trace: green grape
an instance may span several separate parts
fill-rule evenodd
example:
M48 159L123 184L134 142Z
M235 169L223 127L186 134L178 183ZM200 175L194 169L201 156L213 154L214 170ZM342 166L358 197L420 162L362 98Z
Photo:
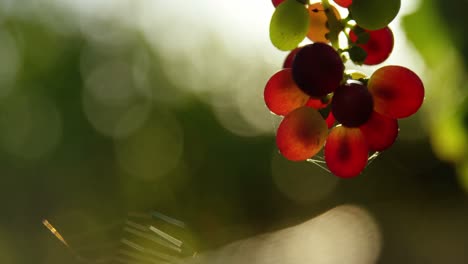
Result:
M351 14L353 18L359 26L365 29L371 30L375 30L380 29L385 27L395 18L398 13L400 9L401 4L401 0L387 0L383 1L373 0L354 0L349 9Z
M309 26L309 13L304 5L295 0L287 0L279 5L276 9L272 17L270 24L270 38L273 45L277 48L284 51L291 50L297 47L300 42L303 41L308 32Z

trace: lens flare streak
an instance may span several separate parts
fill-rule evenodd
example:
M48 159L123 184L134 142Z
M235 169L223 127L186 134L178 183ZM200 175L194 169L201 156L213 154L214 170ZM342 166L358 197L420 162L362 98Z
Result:
M151 214L152 217L158 218L170 224L172 224L179 227L184 228L186 227L185 223L181 221L168 216L163 214L156 211L152 211Z
M45 227L60 241L67 247L70 248L69 244L66 241L62 236L56 229L52 224L50 224L48 220L44 219L42 222Z
M155 237L144 232L140 231L127 227L125 227L124 230L125 231L134 235L140 237L144 238L158 244L162 246L178 252L181 253L182 250L178 247L174 246L173 245L158 237Z
M182 241L179 240L161 230L153 226L150 226L149 229L155 233L168 241L178 247L181 247L182 245Z

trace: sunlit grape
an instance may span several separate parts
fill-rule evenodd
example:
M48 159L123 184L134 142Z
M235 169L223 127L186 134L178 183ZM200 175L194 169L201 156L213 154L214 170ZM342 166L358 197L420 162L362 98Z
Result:
M322 42L326 43L331 42L327 39L326 34L330 31L327 25L328 18L325 12L326 12L324 8L320 2L311 4L308 8L310 17L310 23L309 30L307 34L307 37L314 42ZM330 6L338 20L342 18L339 13L335 7Z
M302 47L297 47L290 52L285 59L284 63L283 64L283 68L290 68L292 67L292 63L297 53L301 48Z
M301 41L306 37L309 26L309 15L305 5L295 0L286 0L276 8L270 22L270 39L273 45L280 50L287 51L296 48Z
M367 88L361 82L352 82L342 85L335 91L332 102L332 112L336 119L345 126L350 127L358 127L368 121L373 111L373 99Z
M356 44L362 48L366 51L367 55L366 59L364 60L364 64L369 65L374 65L379 64L386 60L390 55L393 49L394 43L394 39L393 34L389 27L387 27L380 29L371 31L362 29L358 30L354 29L350 31L350 38L353 43L359 42ZM359 34L354 33L357 32L363 32L367 34L367 38L365 43L361 43L358 39Z
M334 0L335 3L345 8L347 8L352 4L352 0Z
M312 157L319 152L325 142L328 130L327 128L327 124L318 111L312 108L303 106L297 109L285 116L278 128L276 138L276 143L281 154L289 160L298 161L302 161Z
M304 46L297 54L293 62L292 70L293 78L299 87L301 89L310 96L321 97L333 92L340 84L343 77L344 69L344 65L339 54L330 46L323 43L318 42Z
M380 29L385 27L395 18L399 11L401 4L400 0L387 0L383 1L371 0L353 0L352 4L348 7L353 18L360 27L370 30L375 30Z
M278 72L271 77L267 83L264 92L264 99L266 104L270 111L278 115L285 115L295 109L304 105L307 101L309 97L303 91L299 89L295 83L292 78L291 69L287 68L289 69L284 69Z
M342 126L337 126L331 130L326 142L324 152L326 164L331 172L338 177L349 178L359 175L366 165L368 158L368 151L367 144L364 137L359 128L349 128Z
M374 111L391 118L402 118L407 117L415 113L422 105L424 98L424 86L420 78L413 71L401 66L384 66L373 73L368 82L368 88L374 99Z
M395 119L389 118L377 113L378 112L373 112L371 118L365 124L360 127L361 131L362 132L370 150L377 151L382 151L389 148L395 141L398 135L399 128L398 125L398 121Z

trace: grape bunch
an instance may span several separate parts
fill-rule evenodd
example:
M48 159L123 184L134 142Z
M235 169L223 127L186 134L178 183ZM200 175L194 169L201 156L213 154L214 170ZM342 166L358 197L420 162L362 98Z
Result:
M400 7L400 0L335 0L336 5L348 9L349 16L342 19L337 9L327 0L311 4L306 0L271 0L276 8L270 23L270 38L273 45L282 51L290 51L284 62L283 67L268 80L264 92L265 103L271 112L284 117L277 130L276 141L280 153L286 158L293 161L309 160L323 150L325 162L330 172L339 177L350 178L359 175L367 165L370 154L388 149L395 141L399 132L398 120L409 116L418 111L424 101L424 86L420 78L408 68L394 65L379 68L369 77L359 72L345 69L345 62L349 60L358 65L377 65L385 61L393 51L394 37L388 25L398 14ZM347 47L340 47L339 38L347 39ZM312 43L299 46L306 37Z

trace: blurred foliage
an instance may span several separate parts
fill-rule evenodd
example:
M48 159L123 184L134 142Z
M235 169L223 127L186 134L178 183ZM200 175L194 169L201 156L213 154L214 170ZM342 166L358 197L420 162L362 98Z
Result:
M355 203L367 208L374 214L382 229L384 244L380 263L466 263L468 200L461 186L467 186L466 131L462 124L466 92L465 72L466 50L463 16L446 10L467 10L451 6L459 1L424 0L420 10L406 18L404 23L410 39L422 54L429 69L428 94L424 111L400 123L401 133L396 145L376 159L359 178L351 180L338 179L311 164L286 162L276 151L273 136L277 120L269 114L262 101L262 92L265 81L282 64L279 58L273 66L265 27L265 43L258 44L235 36L237 42L223 40L220 33L209 28L202 32L194 23L190 31L182 15L150 25L153 35L128 22L129 18L113 10L96 9L94 17L71 8L59 8L49 0L39 7L31 1L18 4L1 0L0 33L0 146L2 216L0 220L0 263L72 263L77 262L40 223L46 217L86 256L97 257L113 251L122 235L121 228L128 212L139 212L155 209L185 221L191 226L192 236L200 249L212 248L234 240L299 223L338 204ZM160 10L150 17L161 17L165 10ZM428 120L429 136L422 125ZM232 46L249 48L233 52ZM135 3L122 8L131 12ZM164 37L171 32L180 39ZM264 8L272 8L270 1L265 1ZM70 1L56 1L66 6ZM457 182L456 171L462 175Z
M422 2L419 11L405 18L404 24L408 37L420 52L429 68L431 78L427 82L428 93L427 97L431 107L426 109L429 116L431 129L431 139L434 149L439 157L455 164L459 169L460 183L468 190L466 183L468 176L463 169L468 163L468 124L468 88L466 76L466 71L468 64L468 32L465 26L465 20L463 8L468 7L468 2L431 0ZM425 25L421 28L420 24Z

